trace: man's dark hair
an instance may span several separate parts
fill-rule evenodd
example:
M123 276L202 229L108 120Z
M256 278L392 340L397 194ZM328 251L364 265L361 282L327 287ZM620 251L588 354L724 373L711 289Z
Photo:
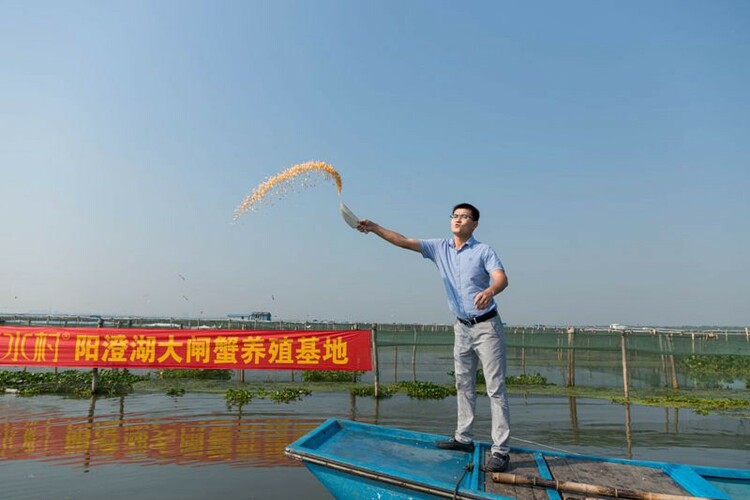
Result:
M455 205L453 209L453 213L458 209L467 209L471 211L472 213L472 217L474 221L479 221L480 215L480 213L478 209L472 205L468 203L460 203L456 205Z

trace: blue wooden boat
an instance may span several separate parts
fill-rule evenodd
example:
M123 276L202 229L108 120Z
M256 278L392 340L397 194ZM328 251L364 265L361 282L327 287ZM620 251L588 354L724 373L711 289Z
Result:
M511 466L503 473L484 473L482 468L490 453L490 443L477 443L473 453L438 449L434 443L447 437L337 419L330 419L289 445L285 451L286 455L302 462L337 499L433 499L437 498L486 499L552 500L594 498L636 498L652 500L668 500L704 498L727 500L750 500L750 470L710 467L598 457L523 448L511 448Z

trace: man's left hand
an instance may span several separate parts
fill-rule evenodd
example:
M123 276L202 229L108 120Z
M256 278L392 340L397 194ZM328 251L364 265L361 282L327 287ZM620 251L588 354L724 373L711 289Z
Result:
M494 295L490 289L486 289L477 294L474 299L474 304L477 309L482 310L488 307L492 303Z

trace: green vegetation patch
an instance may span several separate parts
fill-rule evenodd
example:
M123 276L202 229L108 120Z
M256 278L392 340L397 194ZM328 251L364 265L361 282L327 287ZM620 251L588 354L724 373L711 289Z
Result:
M19 395L28 396L43 394L49 394L68 395L76 397L90 397L93 375L92 370L66 370L57 372L0 371L0 387L3 391L7 389L15 389ZM133 384L140 381L149 379L148 375L141 376L132 374L126 369L119 370L113 369L101 369L98 374L98 381L96 394L111 397L126 395L133 391Z
M352 371L354 372L337 370L325 371L307 370L302 372L303 382L359 382L364 372L362 371Z
M219 370L213 369L209 370L195 369L161 369L156 371L157 377L161 379L190 379L213 380L230 380L232 376L232 370Z
M540 386L555 385L549 383L546 378L538 373L534 375L523 374L516 376L510 376L506 377L506 385L531 385Z
M750 356L742 355L693 355L686 358L682 361L690 375L699 380L704 381L714 380L718 382L730 383L742 379L750 383Z
M449 387L442 385L435 384L431 382L422 382L416 381L412 382L406 381L402 381L397 384L398 388L404 391L410 398L417 399L432 399L439 400L452 395L456 394L455 387Z
M240 406L244 405L250 402L253 398L253 392L249 390L245 389L228 389L225 394L225 399L227 400L227 404L230 408L235 405Z
M266 389L261 387L253 390L247 389L229 389L224 393L228 408L235 406L241 407L255 399L270 399L277 403L289 403L293 401L301 400L303 396L311 395L310 389L299 387L288 387L280 389Z
M390 398L396 393L400 392L404 393L411 398L424 400L429 399L439 400L456 394L456 390L454 385L443 385L430 382L412 381L401 381L394 385L381 385L379 388L378 399ZM520 375L516 377L509 377L505 380L508 385L521 386L545 386L554 385L548 383L547 379L539 374L534 375ZM355 396L370 397L374 397L374 386L357 386L350 389L350 393ZM477 383L480 385L484 383L484 377L478 377L482 381ZM484 394L483 390L478 393ZM478 374L481 375L481 369Z
M555 385L549 383L545 377L538 373L533 375L522 374L517 376L506 376L506 385L534 385L538 386ZM476 381L477 385L486 385L486 380L481 368L477 370ZM455 371L451 371L446 373L455 379Z
M385 385L379 386L378 399L384 399L392 397L395 393L405 393L409 398L423 400L432 399L439 400L452 395L456 394L455 388L451 386L440 385L431 382L409 381L400 381L395 384ZM350 393L355 396L370 397L374 397L374 386L358 386L350 389Z
M368 397L374 397L374 393L375 389L371 384L367 386L361 386L355 387L350 390L350 393L355 396ZM380 385L378 392L378 399L386 399L391 398L394 394L398 392L398 387L394 385Z
M650 406L657 406L679 408L688 408L698 414L706 415L712 412L737 412L739 416L747 418L750 417L750 400L733 398L704 398L677 393L658 396L647 396L636 399L631 398L630 403L640 404ZM619 404L626 404L624 397L616 397L611 400Z
M263 391L262 397L268 398L277 403L289 403L293 401L301 400L303 396L307 396L311 394L311 390L300 387L290 387L286 388L267 391Z

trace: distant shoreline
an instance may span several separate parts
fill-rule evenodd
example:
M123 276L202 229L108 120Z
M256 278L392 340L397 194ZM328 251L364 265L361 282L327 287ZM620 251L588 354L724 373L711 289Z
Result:
M154 316L74 314L6 313L1 313L0 318L0 325L50 325L66 327L81 327L100 326L120 328L188 328L247 329L251 324L254 329L280 330L285 329L317 329L324 330L347 329L375 329L388 331L452 331L454 325L442 323L398 323L388 322L380 323L349 321L319 320L270 320L250 319L237 315L220 318L189 318L173 316ZM558 331L562 333L607 331L611 332L676 333L710 333L750 335L750 328L745 326L709 325L623 325L615 323L608 325L583 325L505 324L506 328L518 331Z

